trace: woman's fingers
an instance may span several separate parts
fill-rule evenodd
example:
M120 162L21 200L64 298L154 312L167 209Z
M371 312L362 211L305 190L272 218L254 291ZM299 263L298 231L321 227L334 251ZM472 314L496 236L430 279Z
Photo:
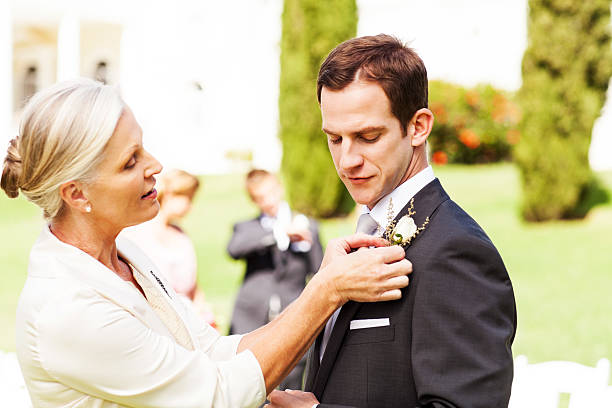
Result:
M372 251L373 251L382 257L382 261L387 264L399 261L404 259L405 253L404 249L398 245L389 246L380 248L373 248Z
M383 290L387 290L400 289L408 286L409 282L409 280L408 276L402 275L400 276L395 276L386 280L383 285L384 285Z
M413 269L412 263L408 260L403 258L401 260L394 262L386 264L385 275L389 277L404 275L408 275L408 274L412 273Z
M385 292L380 295L379 300L380 301L388 301L401 299L402 295L401 290L399 289L394 289Z
M369 235L361 233L355 233L357 234L350 235L344 238L344 240L348 245L352 249L356 249L362 247L385 247L389 245L388 241L382 238Z

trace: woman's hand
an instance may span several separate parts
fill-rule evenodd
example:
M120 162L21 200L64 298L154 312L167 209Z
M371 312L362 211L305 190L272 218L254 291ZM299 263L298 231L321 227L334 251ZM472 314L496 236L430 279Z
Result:
M288 389L284 391L274 390L268 397L270 404L266 404L264 408L312 408L314 405L319 403L313 393L296 390L290 390Z
M398 246L388 246L388 242L384 239L362 234L355 234L350 236L333 240L328 244L320 270L312 279L318 281L322 288L330 291L330 296L337 301L339 306L350 300L362 302L370 302L392 300L401 298L401 288L406 287L409 282L407 275L412 272L412 264L404 258L405 254L403 249ZM360 250L351 253L355 248Z

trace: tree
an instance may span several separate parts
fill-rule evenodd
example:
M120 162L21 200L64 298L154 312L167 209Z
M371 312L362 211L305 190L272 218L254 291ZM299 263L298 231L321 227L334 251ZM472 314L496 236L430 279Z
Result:
M523 114L521 125L521 139L515 154L521 173L523 188L522 214L528 221L540 221L563 218L583 217L588 211L597 185L588 163L588 151L593 125L603 106L610 76L612 72L612 52L610 42L610 0L575 1L571 0L529 0L528 46L522 61L523 83L518 95Z
M283 148L282 173L291 206L307 214L319 217L328 217L347 213L355 205L336 173L327 146L326 138L321 130L321 118L316 96L316 82L319 66L330 51L339 43L355 36L357 21L357 8L355 0L336 0L323 2L318 0L285 0L282 18L281 62L279 106L280 126L280 136Z

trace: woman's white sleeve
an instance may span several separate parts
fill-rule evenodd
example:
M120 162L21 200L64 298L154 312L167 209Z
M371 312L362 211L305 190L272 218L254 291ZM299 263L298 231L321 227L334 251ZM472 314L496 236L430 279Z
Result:
M47 304L36 324L39 330L39 354L43 368L58 381L84 393L131 407L257 407L265 400L265 384L260 366L252 353L248 350L236 355L235 351L240 338L230 337L224 340L207 336L210 349L190 351L180 346L172 339L152 330L120 306L101 296L85 296L81 294L66 302Z

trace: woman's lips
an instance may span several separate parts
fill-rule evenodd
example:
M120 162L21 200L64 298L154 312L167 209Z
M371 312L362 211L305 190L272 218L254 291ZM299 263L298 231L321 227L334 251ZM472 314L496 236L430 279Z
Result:
M157 198L157 190L154 188L146 194L141 197L141 199L148 199L155 200L153 199Z

